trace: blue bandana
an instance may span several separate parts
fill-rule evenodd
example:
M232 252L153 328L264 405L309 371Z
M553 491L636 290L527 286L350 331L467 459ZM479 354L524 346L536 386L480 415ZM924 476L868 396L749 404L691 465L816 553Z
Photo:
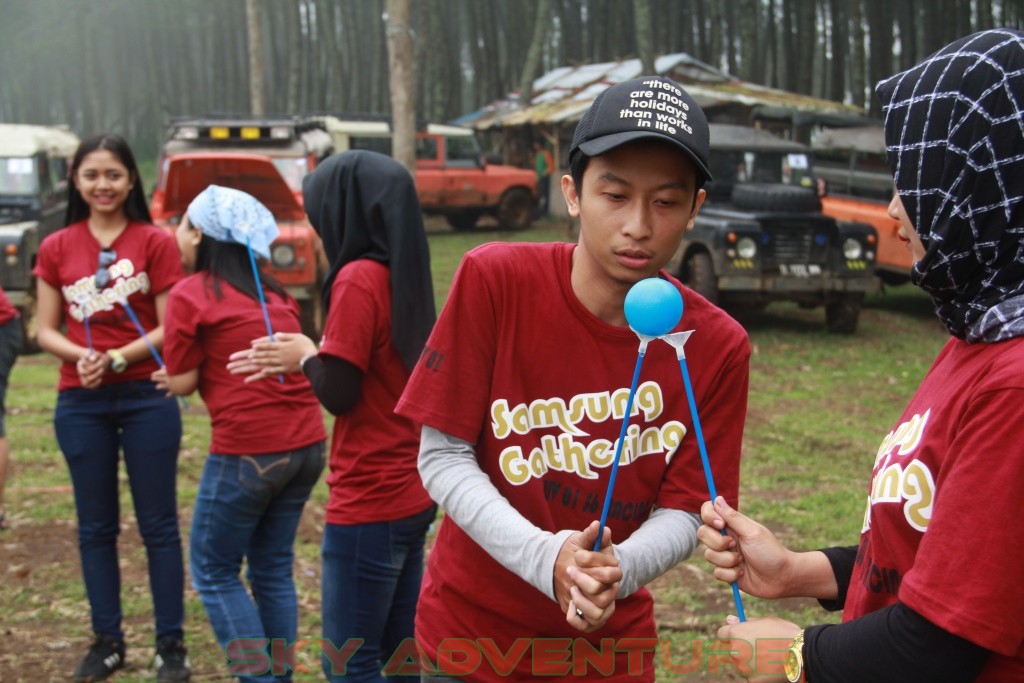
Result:
M244 245L249 244L254 252L264 258L270 258L270 244L279 236L279 230L271 212L253 196L241 191L211 184L193 200L187 210L189 221L206 235L223 242L234 242Z

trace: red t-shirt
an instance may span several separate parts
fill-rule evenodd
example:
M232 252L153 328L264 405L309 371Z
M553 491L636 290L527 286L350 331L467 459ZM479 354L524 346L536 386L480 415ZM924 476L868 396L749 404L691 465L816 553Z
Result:
M475 444L479 465L502 494L527 519L544 530L582 529L600 517L640 341L631 330L606 324L587 311L573 294L570 278L573 244L490 244L466 254L441 315L398 407L398 413ZM430 555L416 615L416 639L432 658L445 638L493 639L501 653L509 652L518 639L584 638L600 649L607 638L626 649L624 638L656 638L652 598L646 587L618 601L612 620L595 634L584 634L567 624L557 604L499 564L446 516ZM709 498L680 368L673 348L656 339L646 351L608 520L614 542L621 543L646 520L654 505L694 512ZM724 313L665 273L661 274L682 292L686 311L676 330L696 330L685 347L689 370L718 492L734 502L737 498L741 440L746 410L750 346L745 331ZM628 653L620 651L610 680L654 680L653 651L645 653L643 675L628 671ZM531 640L533 651L522 656L513 677L528 680L547 655L538 652L539 640ZM506 681L486 659L472 680Z
M5 324L19 315L17 308L13 305L3 289L0 286L0 326Z
M326 439L321 408L306 378L299 373L285 373L283 383L276 377L245 383L244 376L230 374L226 368L230 354L249 347L253 339L267 335L266 326L259 301L248 297L223 280L219 283L222 299L216 299L211 278L198 272L173 286L168 299L165 320L164 354L168 372L173 376L199 367L198 390L211 415L212 431L210 451L217 454L236 455L278 453L297 449ZM290 297L284 298L269 290L264 290L268 312L274 332L300 332L297 303Z
M101 290L96 287L95 277L99 263L100 244L88 229L87 221L83 220L56 232L44 239L39 249L34 274L61 292L64 300L63 313L67 339L84 347L88 345L84 317L89 316L91 336L94 350L99 353L126 345L141 336L119 300L126 298L146 332L159 327L154 296L169 289L183 274L179 253L173 238L159 227L132 221L110 246L116 253L116 260L108 269L111 276L110 284ZM149 358L130 364L123 373L106 372L103 378L104 384L149 378L159 365L153 358ZM81 386L74 361L64 361L60 371L59 391Z
M395 414L395 406L410 376L391 340L391 290L388 266L370 260L356 260L340 270L332 286L330 304L319 353L345 360L363 371L360 399L351 411L336 418L333 431L328 482L330 493L325 519L329 524L346 525L396 520L425 510L433 503L421 483L416 466L419 449L420 424Z
M1024 340L970 344L953 338L942 350L894 429L887 435L877 453L859 550L845 605L844 620L851 620L899 601L942 628L996 653L991 656L977 682L1024 681L1024 586L1020 568L1024 562L1024 523L1019 495L1024 485L1024 443L1020 432L1024 414Z

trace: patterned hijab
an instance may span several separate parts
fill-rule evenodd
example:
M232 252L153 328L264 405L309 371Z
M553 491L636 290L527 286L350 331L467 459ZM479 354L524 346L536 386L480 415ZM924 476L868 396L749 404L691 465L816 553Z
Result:
M412 176L401 164L384 155L369 151L353 150L328 157L303 179L304 206L311 223L321 238L330 266L322 291L325 310L329 309L331 289L339 271L348 263L361 259L373 260L389 266L392 304L391 317L392 341L406 367L411 370L419 358L436 318L428 247L419 200Z
M939 318L952 335L970 342L995 342L1024 335L1024 32L997 28L974 34L949 44L918 65L879 83L876 89L883 105L888 159L894 175L896 189L927 253L915 264L910 278L932 297Z

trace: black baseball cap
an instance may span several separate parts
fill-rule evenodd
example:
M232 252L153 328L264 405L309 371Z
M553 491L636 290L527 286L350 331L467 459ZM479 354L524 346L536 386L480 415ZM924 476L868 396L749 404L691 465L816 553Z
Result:
M709 146L709 130L705 114L695 100L677 82L662 76L643 76L618 83L601 92L577 125L569 152L570 160L578 150L592 157L606 153L624 144L644 139L664 140L675 145L689 156L705 180L713 179L708 168Z

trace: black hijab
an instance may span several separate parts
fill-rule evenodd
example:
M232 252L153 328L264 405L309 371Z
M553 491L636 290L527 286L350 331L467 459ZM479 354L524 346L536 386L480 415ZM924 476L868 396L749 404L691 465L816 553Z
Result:
M370 151L354 150L328 157L303 179L303 193L305 209L312 225L321 238L330 266L322 292L325 313L329 308L332 285L341 268L354 260L369 259L388 265L390 269L392 341L406 367L411 370L417 362L436 318L428 248L420 206L413 179L407 170L392 158Z
M916 66L879 83L876 89L883 105L887 154L900 198L927 252L915 265L910 278L933 298L938 316L952 335L970 342L998 341L1024 335L1024 32L994 28L955 41Z

